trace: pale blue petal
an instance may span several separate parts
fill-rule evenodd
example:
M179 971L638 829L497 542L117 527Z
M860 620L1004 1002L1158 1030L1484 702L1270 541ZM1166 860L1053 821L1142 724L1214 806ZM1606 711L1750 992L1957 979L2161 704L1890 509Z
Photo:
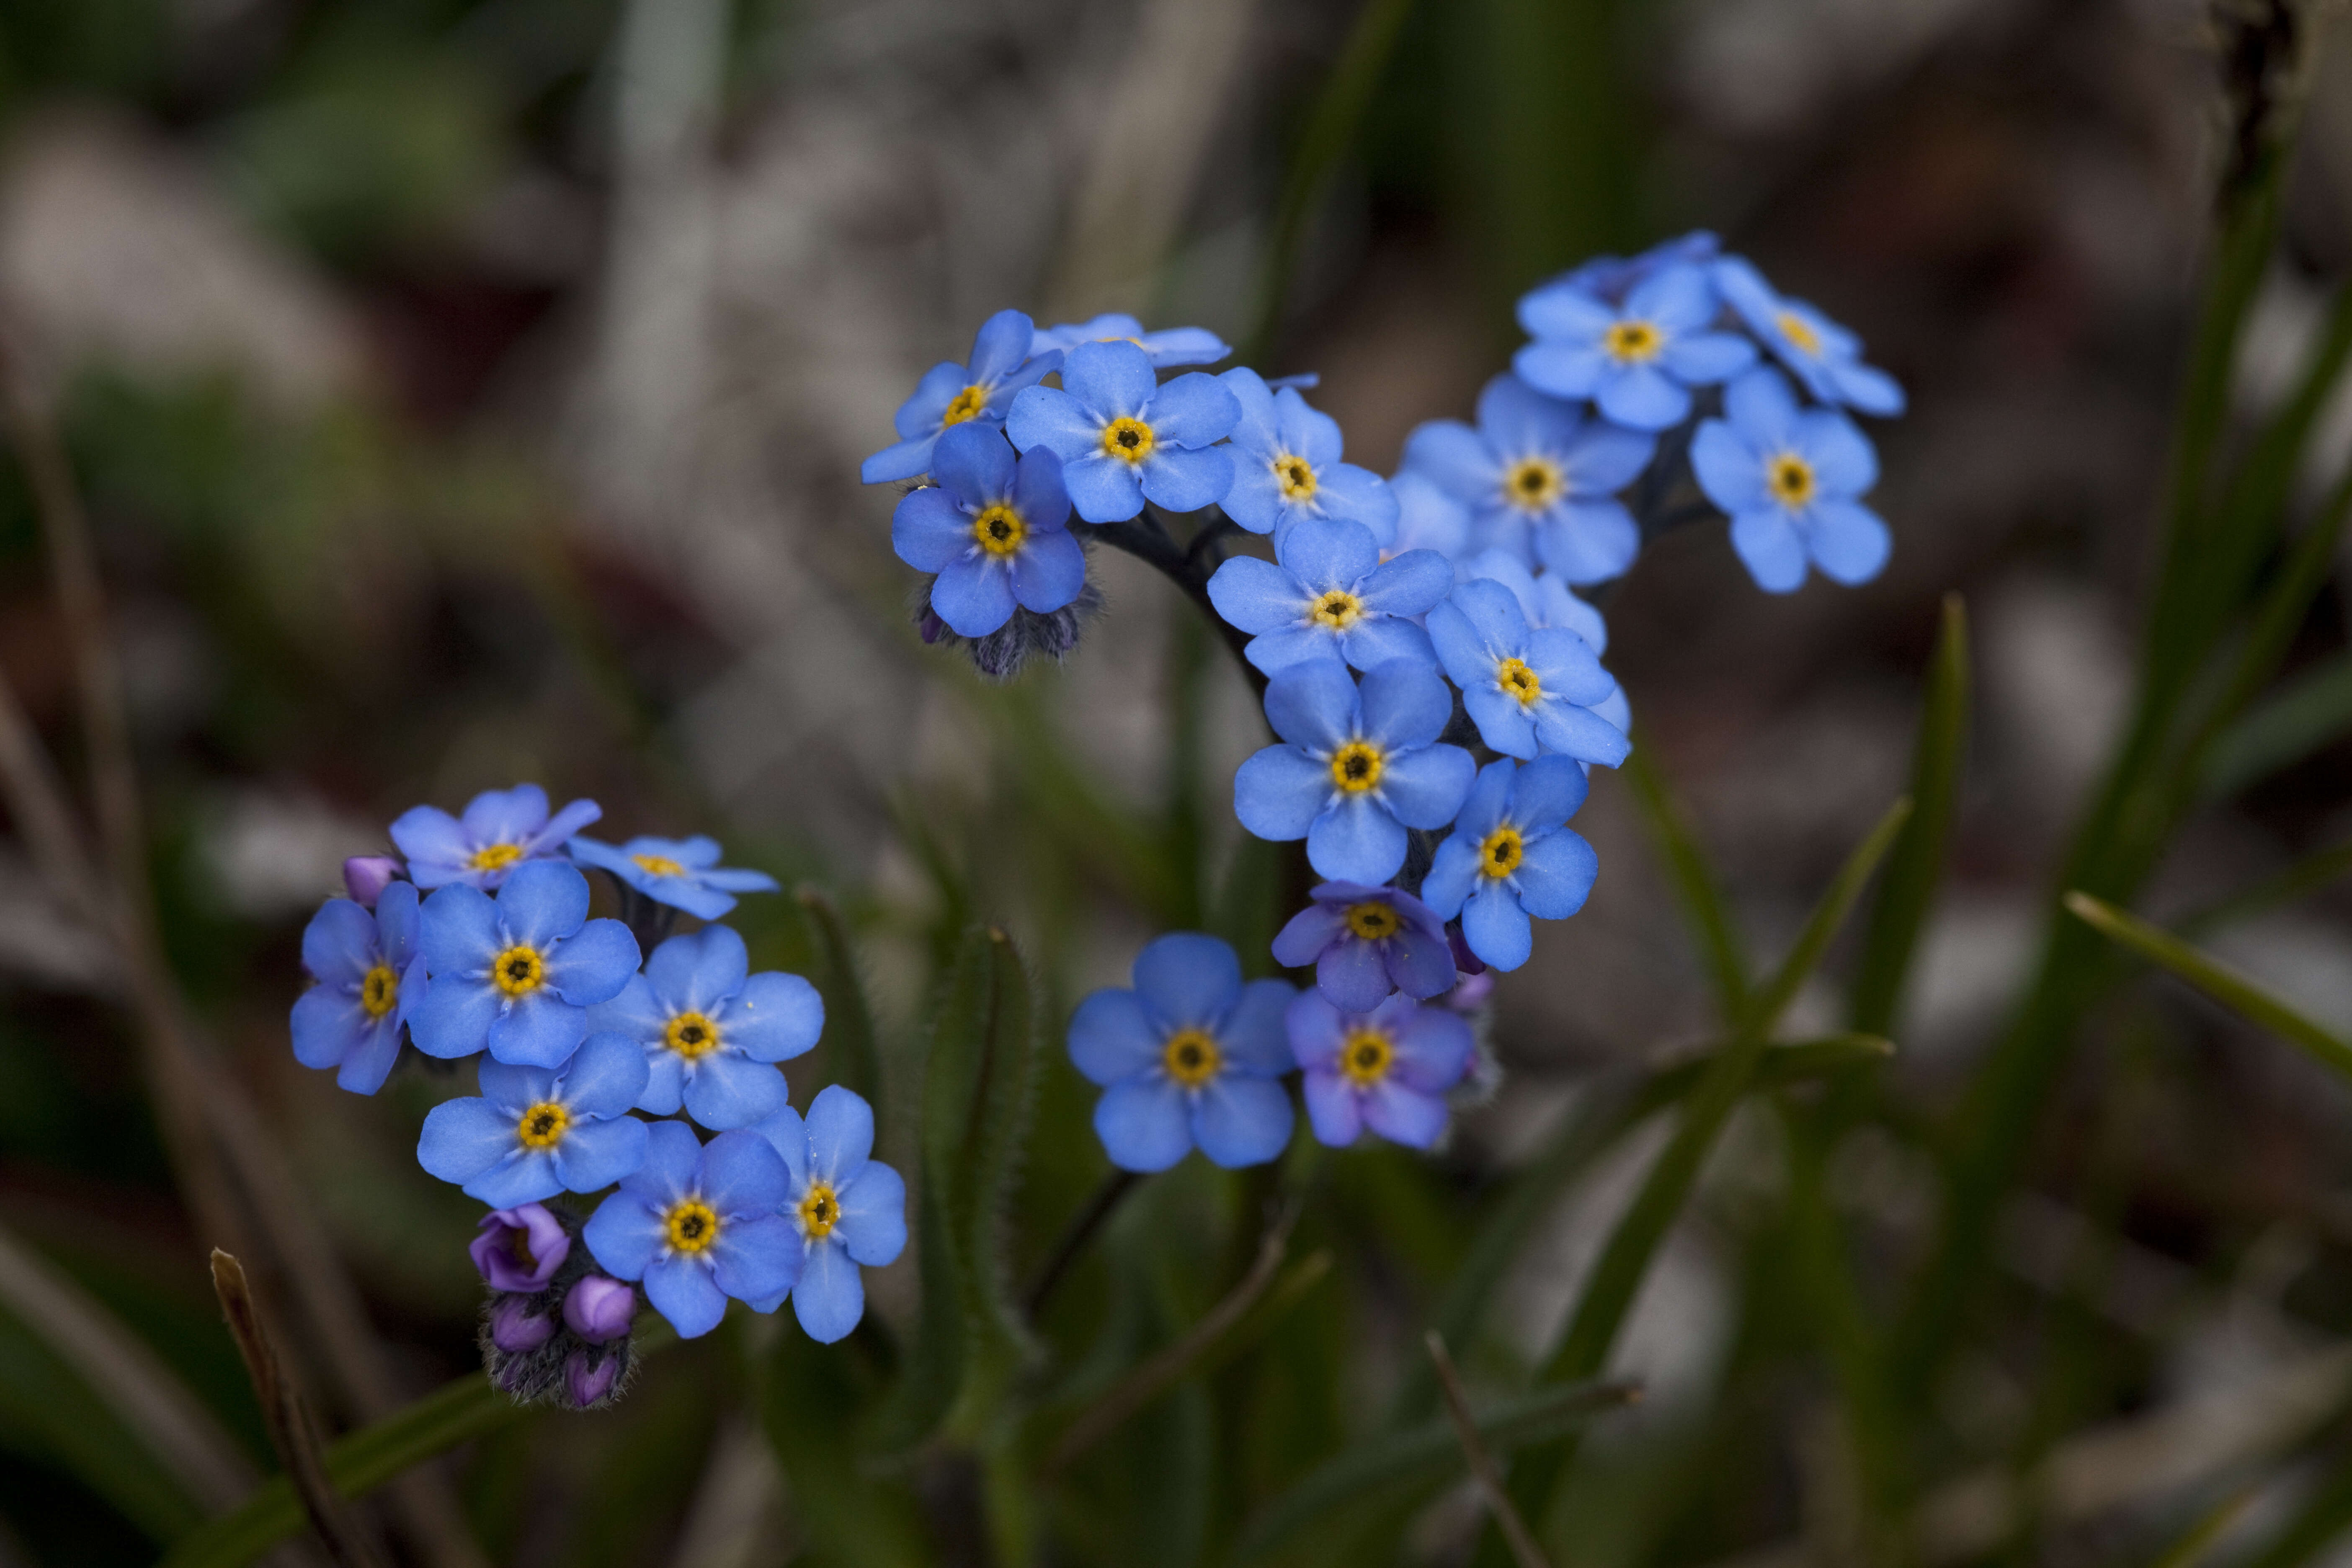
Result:
M1106 1086L1141 1075L1160 1067L1163 1044L1162 1033L1151 1023L1140 998L1130 989L1100 989L1084 997L1072 1016L1066 1041L1072 1063L1091 1082Z
M714 925L697 932L673 937L660 943L645 965L644 974L657 1005L652 1016L656 1034L677 1012L694 1011L713 1014L746 984L749 953L740 935L730 927Z
M1024 453L1041 447L1054 452L1066 463L1097 452L1102 421L1090 415L1071 395L1059 389L1034 386L1022 391L1010 405L1005 428L1015 447Z
M1368 608L1393 616L1412 616L1423 615L1444 599L1454 586L1454 567L1446 558L1431 550L1413 550L1398 555L1363 575L1357 591Z
M1244 631L1255 635L1291 626L1303 617L1308 598L1289 572L1272 563L1253 557L1238 556L1225 561L1210 579L1206 588L1212 603L1223 619Z
M898 502L892 518L893 550L905 563L919 571L936 573L974 550L973 520L940 488L926 488L910 492Z
M702 1058L683 1079L682 1101L687 1114L704 1128L719 1131L751 1127L772 1116L788 1102L786 1080L776 1068L723 1049Z
M1768 366L1760 366L1733 380L1725 393L1725 416L1759 449L1776 449L1790 445L1796 437L1799 406L1785 376Z
M1171 1079L1130 1079L1108 1086L1098 1102L1092 1121L1110 1163L1123 1170L1144 1173L1168 1169L1181 1161L1192 1145L1184 1093Z
M1736 513L1731 523L1731 541L1735 550L1760 588L1772 593L1790 593L1802 585L1807 571L1808 551L1783 508L1769 506Z
M1610 419L1637 430L1664 430L1682 421L1690 413L1691 398L1687 390L1654 363L1634 363L1602 378L1594 397L1602 414Z
M767 1140L750 1131L722 1131L701 1148L701 1189L708 1203L722 1215L773 1213L781 1209L789 1197L789 1176L781 1156Z
M1133 344L1122 342L1093 342L1079 345L1067 353L1061 367L1064 390L1100 423L1115 418L1138 416L1153 403L1157 381L1147 355ZM1066 461L1075 454L1062 450Z
M1489 747L1508 756L1528 758L1537 754L1535 719L1524 703L1502 691L1489 678L1486 684L1465 688L1463 696L1465 709L1477 727L1481 738Z
M1531 951L1531 926L1509 889L1501 883L1485 879L1471 894L1462 912L1464 935L1472 952L1489 966L1506 972L1524 965Z
M866 1267L881 1267L897 1260L908 1240L905 1184L898 1172L887 1164L869 1161L836 1192L841 1214L835 1232L853 1260Z
M1580 808L1589 795L1589 777L1585 771L1568 758L1542 757L1520 766L1512 779L1507 811L1523 831L1546 832L1563 825Z
M1725 511L1735 514L1761 510L1776 504L1769 494L1765 459L1749 440L1724 420L1712 419L1701 422L1691 446L1691 458L1694 473L1707 498Z
M483 1050L500 1005L500 996L488 981L471 981L450 976L435 981L410 1020L410 1036L421 1052L444 1059L460 1058Z
M1228 1072L1253 1073L1265 1077L1280 1077L1293 1066L1285 1022L1287 1008L1297 991L1288 982L1269 979L1248 982L1216 1037L1226 1059Z
M1150 396L1150 421L1160 444L1200 449L1224 439L1233 432L1241 416L1241 406L1233 391L1216 376L1193 371L1168 381Z
M1437 672L1416 661L1401 658L1370 670L1362 678L1360 689L1363 732L1367 739L1389 752L1428 746L1442 733L1452 714L1452 695ZM1382 876L1357 879L1381 882Z
M1868 491L1878 479L1878 464L1874 448L1851 419L1832 410L1811 409L1799 416L1793 448L1811 464L1821 494L1832 498L1851 498Z
M759 1062L776 1062L793 1058L812 1048L821 1037L824 1019L823 998L811 983L800 976L777 970L750 976L724 1004L713 1004L710 1015L719 1026L723 1043Z
M436 977L483 970L502 948L498 908L488 895L470 886L455 884L435 890L423 903L420 916L422 946L430 974Z
M433 1108L425 1119L417 1148L418 1163L427 1173L448 1183L465 1184L488 1170L518 1147L516 1120L479 1098L469 1097L447 1100Z
M751 1303L774 1299L793 1289L802 1273L804 1246L796 1223L782 1215L763 1213L732 1217L725 1223L711 1251L714 1282L728 1294Z
M1622 504L1612 500L1597 502L1570 501L1557 507L1536 532L1536 546L1546 565L1571 584L1585 584L1607 581L1623 574L1637 558L1641 542L1639 526Z
M1307 834L1308 861L1319 876L1371 882L1384 881L1402 868L1408 839L1404 829L1389 812L1366 797L1357 796L1337 801L1313 822Z
M1523 861L1514 874L1519 903L1527 913L1538 918L1554 920L1570 917L1582 908L1598 876L1598 858L1589 842L1570 829L1562 828L1526 844Z
M1187 1028L1213 1027L1230 1010L1242 993L1240 963L1231 945L1220 939L1201 933L1179 931L1163 935L1145 946L1133 963L1132 976L1136 994L1162 1035Z
M571 1128L552 1152L554 1170L564 1188L576 1193L592 1193L632 1175L644 1161L648 1137L646 1122L624 1115L614 1119L584 1121ZM495 1206L509 1206L507 1203L498 1202Z
M633 1281L641 1279L662 1245L666 1235L661 1217L641 1199L625 1190L604 1200L583 1228L583 1237L599 1266L615 1278Z
M1460 500L1483 499L1499 484L1500 465L1483 437L1459 420L1434 420L1417 426L1407 437L1402 467L1410 474L1422 476L1440 490Z
M1478 878L1479 854L1477 840L1458 833L1439 845L1420 891L1423 900L1441 919L1451 920L1457 914Z
M582 1008L617 997L639 966L640 955L635 939L625 925L616 920L602 919L587 921L575 934L559 943L546 960L546 984L567 1001Z
M303 966L320 981L357 984L377 963L379 934L376 918L355 902L346 899L328 899L304 930L301 945Z
M870 1158L876 1133L873 1109L861 1096L843 1086L832 1085L820 1091L812 1103L803 1123L809 1149L810 1174L837 1186L855 1177Z
M1011 561L1010 576L1013 596L1024 609L1046 615L1068 605L1081 595L1086 583L1087 559L1079 542L1064 529L1034 532Z
M1289 1142L1295 1114L1288 1095L1280 1083L1275 1079L1224 1073L1202 1087L1194 1098L1191 1108L1192 1134L1205 1156L1215 1164L1231 1170L1265 1163L1279 1156Z
M1827 499L1810 508L1810 547L1812 559L1830 578L1850 586L1870 580L1882 570L1891 551L1890 536L1885 522L1868 508L1851 500Z
M1748 339L1727 332L1706 332L1671 338L1661 355L1661 362L1671 374L1688 384L1709 384L1726 381L1753 366L1757 358L1756 349Z
M488 1025L487 1043L491 1055L502 1063L547 1068L558 1067L577 1049L586 1036L586 1011L565 1003L543 989L514 1004Z
M290 1022L293 1054L303 1066L320 1070L339 1066L361 1040L371 1021L354 994L341 986L321 984L301 994L292 1007Z
M1225 447L1189 448L1161 445L1142 464L1140 492L1154 502L1174 512L1191 512L1217 503L1230 491L1234 469L1230 453Z
M1076 515L1087 521L1097 523L1124 521L1134 517L1142 510L1143 491L1134 468L1127 462L1096 454L1073 457L1066 453L1065 480Z
M1386 615L1363 618L1337 640L1347 661L1360 669L1370 670L1398 661L1434 672L1438 662L1424 629L1410 621Z
M712 1279L710 1269L699 1260L680 1256L657 1258L643 1268L644 1285L648 1300L683 1339L695 1339L715 1329L725 1315L727 1298Z
M488 1168L460 1188L468 1195L494 1208L508 1208L552 1197L565 1187L551 1152L514 1148L505 1160Z
M1343 668L1329 664L1302 666L1270 681L1263 705L1275 733L1293 745L1328 753L1349 740L1357 706L1357 688L1353 679Z
M528 861L513 868L497 899L497 912L502 927L517 942L542 949L580 931L588 912L590 892L584 877L568 862Z
M1589 708L1560 702L1540 703L1536 717L1536 737L1544 751L1590 763L1615 767L1631 752L1630 742L1623 732Z
M865 1302L860 1271L843 1247L828 1240L810 1248L792 1297L797 1321L811 1339L820 1343L833 1344L852 1332L863 1316Z
M1443 828L1454 821L1474 781L1476 766L1469 752L1451 745L1439 744L1391 755L1381 781L1381 793L1389 810L1405 826L1428 829Z
M1379 561L1379 547L1370 530L1360 523L1339 518L1305 517L1287 529L1276 546L1277 562L1304 587L1318 594L1336 588L1350 589L1373 571Z
M1254 836L1272 841L1289 841L1305 837L1333 791L1328 765L1291 746L1270 746L1246 759L1236 772L1234 783L1234 809L1239 822Z
M958 635L970 637L984 637L1001 627L1011 616L1017 603L1009 574L994 558L977 552L951 563L938 576L930 595L930 606Z

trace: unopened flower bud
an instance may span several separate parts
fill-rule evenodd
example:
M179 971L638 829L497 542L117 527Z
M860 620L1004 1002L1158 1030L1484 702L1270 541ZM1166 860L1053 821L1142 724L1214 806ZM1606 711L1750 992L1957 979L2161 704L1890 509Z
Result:
M1488 966L1470 948L1460 924L1456 921L1448 925L1447 933L1457 972L1467 976L1484 976Z
M351 900L373 910L384 889L396 879L401 869L401 863L394 858L383 856L362 856L347 858L342 866L346 889Z
M1454 1011L1465 1014L1475 1013L1486 1005L1495 986L1495 974L1491 972L1458 974L1456 985L1444 997L1444 1005Z
M564 1378L567 1395L575 1408L585 1410L603 1403L612 1394L623 1364L623 1357L618 1354L601 1354L583 1350L573 1352L565 1363Z
M576 1336L593 1344L603 1344L627 1333L637 1304L634 1287L604 1275L592 1273L580 1279L567 1293L562 1308L563 1320Z
M500 1351L518 1355L537 1349L554 1335L558 1324L551 1316L532 1311L529 1296L510 1294L499 1298L489 1311L489 1333L492 1343Z
M467 1249L479 1272L494 1290L530 1292L544 1288L568 1256L572 1238L555 1215L540 1204L532 1203L490 1212L480 1223L478 1234Z

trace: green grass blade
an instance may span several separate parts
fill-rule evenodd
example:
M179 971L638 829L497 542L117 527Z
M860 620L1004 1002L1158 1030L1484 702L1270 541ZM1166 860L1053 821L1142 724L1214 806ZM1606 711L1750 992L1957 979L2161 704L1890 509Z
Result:
M1260 272L1254 322L1241 362L1265 364L1280 325L1307 222L1326 179L1355 139L1412 7L1412 0L1366 0L1313 109L1287 172Z
M2297 900L2352 872L2352 841L2330 846L2301 858L2273 875L2197 912L2180 923L2180 934L2189 941L2202 937L2242 920Z
M1741 945L1721 891L1705 858L1671 802L1664 782L1643 746L1635 747L1620 772L1651 830L1696 937L1725 1023L1736 1026L1747 1009L1748 985Z
M2352 1079L2352 1043L2311 1019L2238 970L2205 953L2162 930L2080 891L2067 894L2065 906L2078 918L2123 946L2166 969L2250 1022L2303 1047L2309 1055Z
M1257 1511L1237 1540L1229 1561L1237 1568L1271 1559L1299 1543L1310 1531L1330 1528L1341 1516L1362 1505L1392 1506L1401 1493L1429 1489L1453 1479L1465 1466L1458 1436L1450 1421L1441 1419L1356 1445L1321 1465ZM1637 1396L1631 1385L1590 1383L1548 1389L1488 1405L1476 1413L1475 1423L1482 1437L1497 1455L1524 1445L1558 1438Z
M859 974L855 950L837 910L824 893L812 886L800 889L796 897L822 963L814 982L825 1005L825 1023L822 1064L815 1076L820 1083L839 1083L864 1098L881 1113L884 1108L881 1058L873 1015Z
M1931 664L1912 771L1911 796L1915 808L1890 856L1866 929L1865 945L1853 990L1849 1019L1855 1029L1883 1036L1893 1026L1919 937L1940 879L1956 805L1969 711L1969 648L1965 609L1958 594L1944 600L1940 632Z
M2352 729L2352 653L2333 658L2297 678L2221 735L2214 744L2200 782L2205 796L2219 799L2231 795L2318 752Z

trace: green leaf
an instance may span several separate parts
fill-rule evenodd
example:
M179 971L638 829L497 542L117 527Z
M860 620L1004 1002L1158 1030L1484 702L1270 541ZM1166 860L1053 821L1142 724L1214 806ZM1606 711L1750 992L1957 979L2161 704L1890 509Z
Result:
M1236 1568L1267 1560L1299 1543L1309 1532L1330 1528L1341 1515L1361 1505L1393 1506L1402 1493L1427 1490L1453 1479L1465 1465L1452 1421L1442 1418L1353 1446L1318 1467L1256 1512L1236 1542L1230 1560ZM1553 1387L1487 1405L1476 1412L1475 1424L1482 1437L1498 1456L1523 1445L1558 1438L1636 1397L1638 1390L1623 1384L1584 1384Z
M2200 787L2207 799L2224 799L2314 754L2352 731L2352 652L2335 657L2296 678L2218 737L2205 763Z
M1884 1035L1894 1025L1920 933L1941 878L1958 793L1969 711L1969 638L1964 606L1958 594L1944 600L1940 632L1929 670L1926 700L1915 749L1910 792L1915 809L1894 847L1865 929L1865 943L1851 997L1850 1018L1855 1029Z
M1649 1073L1627 1075L1588 1092L1537 1159L1490 1209L1448 1281L1429 1324L1451 1345L1472 1344L1493 1297L1535 1230L1549 1216L1573 1178L1627 1131L1686 1097L1701 1082L1722 1046L1699 1058ZM1876 1036L1850 1034L1771 1046L1758 1063L1752 1088L1759 1091L1818 1079L1864 1064L1883 1061L1894 1053L1894 1044ZM1427 1418L1438 1409L1439 1390L1433 1363L1426 1358L1412 1358L1391 1407L1391 1427Z
M2352 872L2352 841L2326 847L2296 859L2279 871L2202 910L2181 922L2181 935L2189 939L2203 936L2236 921L2298 900Z
M1265 363L1279 328L1299 247L1316 198L1330 171L1353 142L1411 9L1412 0L1366 0L1316 103L1287 172L1260 272L1255 321L1243 359L1248 363Z
M1029 977L1011 940L1002 930L974 928L961 941L940 998L924 1061L920 1120L922 1167L915 1203L924 1294L917 1334L897 1393L879 1424L876 1440L887 1450L905 1449L929 1436L966 1394L985 1382L982 1398L992 1396L1013 1367L1029 1358L1033 1348L1009 1276L1003 1233L1024 1153L1041 1061Z
M854 1445L841 1440L846 1415L862 1407L874 1393L854 1341L845 1345L819 1346L791 1322L783 1322L767 1365L760 1404L765 1432L789 1482L793 1528L813 1563L837 1568L921 1568L931 1560L918 1506L902 1482L869 1473Z
M2352 1078L2352 1044L2270 993L2249 976L2158 928L2078 890L2066 895L2065 905L2079 919L2128 949L2167 969L2243 1018L2297 1045L2318 1060Z
M1718 1010L1726 1023L1736 1026L1748 1005L1748 981L1741 946L1721 892L1703 856L1675 810L1645 747L1637 745L1619 772L1649 826L1691 925L1717 997Z
M820 889L803 886L796 894L821 963L814 982L825 1006L825 1026L821 1066L815 1076L820 1083L839 1083L858 1094L880 1112L884 1106L881 1060L874 1018L858 972L855 949L836 909Z

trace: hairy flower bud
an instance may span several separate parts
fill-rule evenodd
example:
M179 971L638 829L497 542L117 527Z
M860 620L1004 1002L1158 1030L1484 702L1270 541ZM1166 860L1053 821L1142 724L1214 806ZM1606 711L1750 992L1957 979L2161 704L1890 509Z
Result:
M611 1401L625 1362L621 1354L582 1350L572 1352L564 1366L565 1393L574 1408L585 1410Z
M636 1308L635 1291L632 1286L601 1274L592 1273L580 1279L565 1296L562 1307L563 1321L579 1339L600 1345L627 1333Z
M544 1289L569 1255L572 1239L559 1219L542 1205L532 1203L493 1211L482 1218L477 1237L468 1244L468 1252L485 1280L496 1290L530 1292Z
M553 1317L534 1310L531 1297L511 1293L498 1299L489 1310L488 1332L492 1343L499 1350L516 1356L538 1349L555 1334L558 1325Z

